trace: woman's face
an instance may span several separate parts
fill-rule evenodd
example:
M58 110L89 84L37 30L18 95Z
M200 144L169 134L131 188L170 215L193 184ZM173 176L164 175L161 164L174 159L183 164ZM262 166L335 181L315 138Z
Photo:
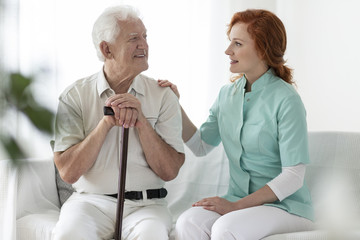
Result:
M265 62L260 58L255 47L255 42L250 36L247 30L247 24L243 23L236 23L232 28L229 35L230 44L228 48L226 49L225 54L229 55L230 59L230 71L233 73L239 73L247 75L251 75L255 73L260 69L264 67Z

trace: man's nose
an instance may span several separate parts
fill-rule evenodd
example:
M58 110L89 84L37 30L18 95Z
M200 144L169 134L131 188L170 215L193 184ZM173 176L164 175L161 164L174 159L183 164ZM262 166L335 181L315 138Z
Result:
M147 49L148 47L147 40L144 38L142 38L137 47L137 48L142 49Z

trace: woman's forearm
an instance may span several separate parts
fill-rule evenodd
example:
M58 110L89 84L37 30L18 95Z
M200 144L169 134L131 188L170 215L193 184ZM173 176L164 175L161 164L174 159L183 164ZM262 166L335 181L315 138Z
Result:
M193 136L197 129L197 128L191 121L181 106L182 120L182 128L183 126L182 134L182 138L184 142L186 142Z
M275 194L268 185L265 185L265 186L261 188L253 193L247 196L236 202L237 207L235 208L240 209L242 209L251 207L258 206L268 203L272 203L278 200L277 196Z

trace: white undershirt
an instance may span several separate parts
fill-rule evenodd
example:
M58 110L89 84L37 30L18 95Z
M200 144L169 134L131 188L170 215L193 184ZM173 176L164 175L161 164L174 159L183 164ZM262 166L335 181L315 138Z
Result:
M293 166L286 167L282 167L282 172L276 177L266 184L271 188L271 189L280 201L291 195L301 188L303 185L306 167L303 163ZM215 147L204 142L201 138L200 132L198 129L191 138L185 143L194 154L196 156L204 156L210 152Z

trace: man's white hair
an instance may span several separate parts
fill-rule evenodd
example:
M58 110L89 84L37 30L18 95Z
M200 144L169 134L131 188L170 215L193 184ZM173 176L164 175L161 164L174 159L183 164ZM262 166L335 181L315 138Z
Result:
M93 27L92 34L93 43L95 47L99 60L104 62L105 59L100 49L100 43L103 41L110 42L110 43L114 42L121 30L118 21L132 19L141 19L139 11L135 8L131 6L127 5L121 5L117 6L107 7L100 16L96 20Z

